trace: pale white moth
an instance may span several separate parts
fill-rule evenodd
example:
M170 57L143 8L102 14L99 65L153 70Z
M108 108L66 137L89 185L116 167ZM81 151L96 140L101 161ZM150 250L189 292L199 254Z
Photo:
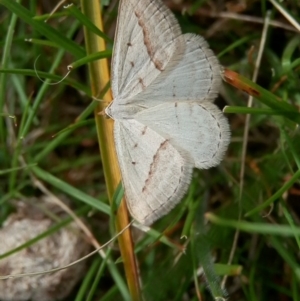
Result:
M218 165L222 159L230 141L230 131L227 119L213 102L217 95L221 84L221 67L207 43L201 36L193 34L182 34L180 27L174 15L160 0L120 0L111 69L111 84L114 99L105 110L106 114L114 120L114 137L117 155L120 167L127 205L133 218L145 225L149 225L162 216L168 213L184 196L191 181L193 168L205 169Z

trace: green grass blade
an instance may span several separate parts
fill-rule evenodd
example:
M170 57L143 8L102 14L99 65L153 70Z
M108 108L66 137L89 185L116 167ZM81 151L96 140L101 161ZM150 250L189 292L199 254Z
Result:
M278 192L275 193L268 199L260 205L249 211L245 214L245 217L247 217L259 212L269 206L278 199L300 178L300 170L298 170L281 188L276 191Z
M218 217L210 213L205 215L209 221L217 225L222 226L234 228L249 233L265 234L272 235L284 236L288 237L298 235L300 235L300 227L292 228L287 225L280 225L260 223L251 223L251 222L231 220Z
M66 9L68 12L76 18L85 26L91 31L98 35L105 40L111 43L114 42L110 38L97 27L83 14L82 13L74 4L71 4L66 7Z
M23 6L14 1L8 0L0 0L0 4L3 5L20 18L33 27L44 36L52 42L53 42L60 46L60 48L64 49L72 54L77 58L81 58L85 55L85 51L82 48L57 30L56 30L44 22L35 20L33 14Z
M110 207L106 204L102 202L98 199L96 199L86 194L82 191L57 178L49 173L40 168L36 166L32 167L31 166L31 171L40 179L44 181L49 184L70 196L87 204L99 210L104 213L108 214L109 216L110 212Z

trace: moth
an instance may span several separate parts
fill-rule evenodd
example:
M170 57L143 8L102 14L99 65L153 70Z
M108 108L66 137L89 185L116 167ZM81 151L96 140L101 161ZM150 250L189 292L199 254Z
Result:
M150 225L159 218L169 212L184 196L191 181L193 168L205 169L218 165L222 159L230 141L230 131L227 119L213 102L217 95L221 84L220 66L217 59L209 48L207 43L201 36L193 34L182 34L180 27L174 15L160 0L120 0L111 68L111 85L114 99L105 110L106 114L114 120L114 139L128 208L133 218L145 225Z

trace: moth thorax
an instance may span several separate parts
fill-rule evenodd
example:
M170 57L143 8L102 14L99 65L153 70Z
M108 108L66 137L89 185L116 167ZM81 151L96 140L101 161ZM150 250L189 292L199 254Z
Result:
M115 120L126 119L131 119L137 113L143 109L139 106L133 104L127 103L120 103L119 100L113 100L105 110L105 114L111 118Z

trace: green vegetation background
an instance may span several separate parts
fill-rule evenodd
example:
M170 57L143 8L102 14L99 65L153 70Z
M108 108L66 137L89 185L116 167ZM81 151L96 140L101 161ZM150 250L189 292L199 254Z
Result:
M300 223L300 138L298 126L299 121L300 87L299 69L300 61L300 1L287 0L279 4L272 1L175 1L164 1L176 15L184 32L194 32L206 38L223 66L251 79L257 70L257 87L249 82L245 84L261 91L251 108L247 108L248 94L225 83L216 103L227 112L232 132L232 140L224 161L216 168L195 172L188 194L176 209L156 223L149 233L133 232L143 291L146 300L213 300L220 296L235 300L259 301L266 300L300 300ZM102 33L89 22L89 18L80 12L80 2L66 8L59 7L50 18L49 14L57 3L46 1L24 1L0 0L0 28L1 58L0 83L0 224L14 210L11 200L16 199L25 200L45 193L35 183L36 178L53 194L70 198L72 209L82 212L89 227L98 241L103 244L115 234L110 218L111 212L107 196L97 137L97 132L93 112L98 103L92 100L89 74L87 64L97 58L110 58L117 13L117 1L107 1L109 5L102 7L107 50L92 56L86 56L83 26L102 37ZM89 272L83 276L84 280L67 300L138 300L126 286L127 281L116 241L106 252L111 260L103 261L97 254L91 259ZM57 84L67 72L67 66L72 65L73 69L66 79ZM263 52L260 64L256 66L260 46ZM34 66L40 76L45 82L36 77ZM276 4L283 7L286 15L282 13ZM266 26L267 11L271 20ZM287 16L296 21L294 25L288 20ZM252 114L247 119L245 113ZM245 128L250 130L245 136ZM263 46L261 42L265 34Z

